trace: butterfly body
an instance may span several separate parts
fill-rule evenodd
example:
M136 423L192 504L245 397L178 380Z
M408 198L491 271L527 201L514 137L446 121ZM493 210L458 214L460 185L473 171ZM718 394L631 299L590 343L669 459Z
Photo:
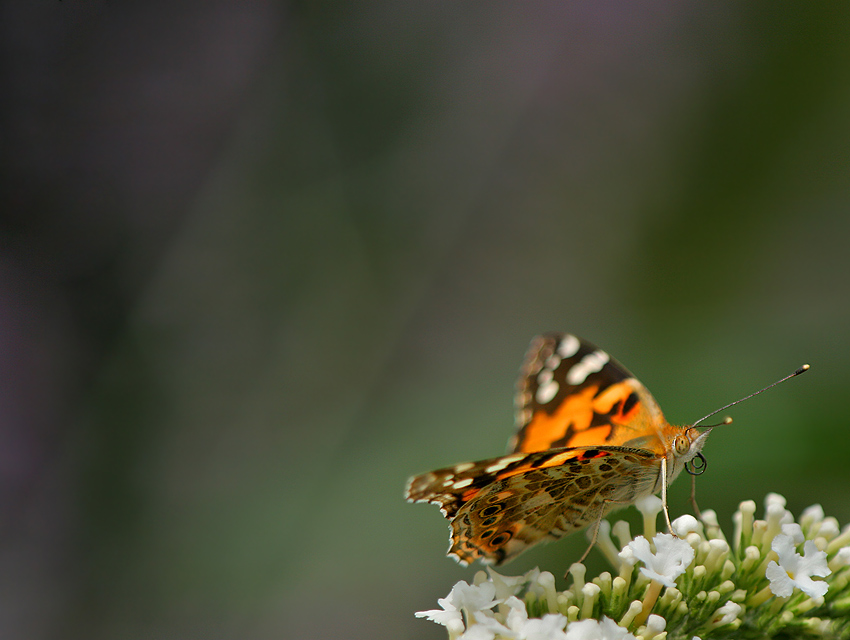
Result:
M553 333L536 337L529 347L517 387L517 433L509 443L509 455L481 461L463 463L410 478L406 493L408 501L436 503L450 522L451 542L448 554L464 565L473 560L501 564L538 542L556 539L600 521L608 513L658 491L663 491L701 450L709 431L669 425L649 391L627 370L594 345L568 334Z

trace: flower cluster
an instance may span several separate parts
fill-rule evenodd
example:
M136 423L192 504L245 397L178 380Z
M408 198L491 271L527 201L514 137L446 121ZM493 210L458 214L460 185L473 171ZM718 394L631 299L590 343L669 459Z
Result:
M771 494L766 498L764 519L755 519L756 503L744 501L734 516L735 529L731 540L724 535L712 510L702 511L701 521L686 514L673 522L673 534L654 532L661 502L654 496L637 504L644 515L644 534L632 538L627 522L600 523L597 545L615 569L587 581L585 565L576 562L570 569L571 587L558 592L553 574L536 569L517 577L503 576L489 569L477 573L472 585L459 581L446 599L439 599L440 609L415 614L446 626L450 640L662 640L730 637L751 638L819 636L850 639L850 527L840 529L835 518L826 517L820 505L807 508L796 523L782 496Z

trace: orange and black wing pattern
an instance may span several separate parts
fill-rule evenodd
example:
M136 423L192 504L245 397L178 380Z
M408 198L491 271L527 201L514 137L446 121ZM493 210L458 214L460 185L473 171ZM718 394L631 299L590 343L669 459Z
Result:
M511 441L508 455L475 462L465 462L410 478L405 495L411 501L437 504L450 523L451 539L449 554L464 565L474 560L500 564L540 541L553 540L601 520L612 509L619 508L656 490L671 428L648 390L627 370L597 347L570 334L552 333L536 337L527 352L517 390L517 432Z
M450 521L451 541L448 554L464 565L474 560L498 564L511 559L529 547L544 541L557 539L597 521L611 510L619 508L654 489L658 473L657 455L645 450L620 447L579 447L524 454L519 453L477 462L468 462L422 474L411 479L405 492L408 501L435 503Z
M509 441L509 452L535 452L564 447L597 446L617 446L657 435L667 424L657 403L648 390L622 365L591 343L566 333L548 333L533 338L522 367L515 397L517 432Z

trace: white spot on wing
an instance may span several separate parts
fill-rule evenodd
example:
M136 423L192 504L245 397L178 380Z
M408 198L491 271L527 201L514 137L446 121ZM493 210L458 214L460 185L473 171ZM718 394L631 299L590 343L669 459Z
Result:
M590 374L600 371L605 364L609 361L609 357L607 353L601 350L597 350L586 355L567 372L567 382L572 385L578 385L583 383Z
M455 482L453 486L454 489L461 489L467 487L473 483L473 478L466 478L466 479Z
M545 365L547 369L555 370L560 364L562 359L558 354L554 354L547 358Z
M580 349L580 341L574 335L566 334L561 340L557 349L557 353L563 358L568 358L574 355Z
M536 394L536 398L539 403L545 404L551 401L556 395L560 386L555 380L549 380L548 382L538 387Z
M471 469L476 465L471 462L467 462L458 464L453 468L456 473L462 473Z
M502 470L513 463L523 459L526 454L518 454L516 455L503 457L484 469L485 473L494 473Z

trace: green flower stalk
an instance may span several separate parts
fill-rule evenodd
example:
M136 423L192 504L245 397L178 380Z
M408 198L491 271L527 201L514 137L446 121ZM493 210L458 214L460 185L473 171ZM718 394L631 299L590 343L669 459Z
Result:
M446 626L450 640L684 640L720 638L850 638L850 527L840 528L836 520L825 516L819 504L806 509L796 522L778 493L766 497L764 519L755 519L756 505L751 501L742 502L733 517L734 531L730 544L711 510L703 511L701 521L687 514L672 522L674 535L655 532L660 500L649 498L637 505L644 515L644 534L631 538L627 522L600 523L596 545L614 569L587 581L585 565L576 562L570 568L571 587L558 593L552 573L535 569L522 576L504 576L489 568L476 574L472 585L460 581L446 598L438 601L442 608L415 614Z

